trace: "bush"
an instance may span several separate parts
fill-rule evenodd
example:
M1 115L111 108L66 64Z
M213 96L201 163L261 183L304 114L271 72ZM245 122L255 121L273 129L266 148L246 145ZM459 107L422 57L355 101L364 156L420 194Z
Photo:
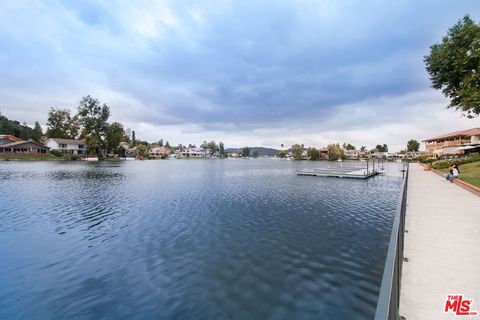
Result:
M69 160L70 160L74 161L79 159L78 155L70 155Z
M54 156L59 157L61 157L63 155L61 151L62 150L54 149L49 152Z
M473 162L480 161L480 155L476 154L478 155L473 154L465 158L461 158L452 160L442 160L432 163L432 168L439 170L440 169L444 169L449 167L449 165L453 165L455 164L460 165Z
M426 163L430 161L428 160L434 156L430 154L429 154L423 154L425 155L420 155L416 158L419 162Z

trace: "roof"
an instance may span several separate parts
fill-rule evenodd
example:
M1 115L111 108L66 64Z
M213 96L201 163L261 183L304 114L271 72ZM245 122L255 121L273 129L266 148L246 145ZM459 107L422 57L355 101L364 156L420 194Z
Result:
M59 144L85 144L85 140L70 139L52 138L48 139L51 140L52 140Z
M23 141L23 140L19 138L12 135L0 135L0 139L7 139L13 141Z
M18 146L20 145L29 143L37 145L45 148L50 149L50 148L40 143L38 143L34 141L16 141L11 143L0 145L0 147L4 148L7 147L13 147Z
M425 142L447 139L449 138L461 136L469 136L480 135L480 128L473 128L471 129L457 131L449 133L435 137L424 140L422 141Z

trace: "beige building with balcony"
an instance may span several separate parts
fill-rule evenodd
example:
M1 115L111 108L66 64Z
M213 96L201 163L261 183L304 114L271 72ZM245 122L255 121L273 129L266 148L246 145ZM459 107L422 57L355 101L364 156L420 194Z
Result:
M471 129L453 132L424 140L426 152L430 154L433 154L439 157L447 155L461 155L471 151L477 151L480 147L480 128L473 128Z

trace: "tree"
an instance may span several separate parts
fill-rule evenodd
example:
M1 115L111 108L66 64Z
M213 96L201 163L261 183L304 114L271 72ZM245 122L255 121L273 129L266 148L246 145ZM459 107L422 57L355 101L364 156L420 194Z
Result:
M10 120L4 116L0 114L0 134L12 135L21 139L26 140L30 139L30 138L34 139L35 134L33 129L28 126L24 123L25 124L20 124L20 122L15 120Z
M385 144L381 145L377 145L375 148L376 151L379 152L388 152L388 146Z
M116 150L115 151L118 156L124 158L126 157L126 151L124 147L120 145L116 148Z
M219 142L219 152L222 157L226 156L225 155L225 151L224 144L223 142Z
M132 139L132 145L134 145L135 147L136 143L136 137L134 129L132 132L132 136L131 141Z
M147 155L147 147L145 145L141 144L137 145L136 147L138 154L139 158L142 159Z
M449 108L454 108L463 112L467 117L472 118L480 115L480 26L473 21L469 16L466 16L447 31L447 35L443 37L442 42L435 44L430 47L431 50L429 55L424 57L427 72L429 73L433 88L439 90L450 100Z
M159 147L163 147L164 143L163 144L163 139L160 139L159 142Z
M283 150L279 152L278 155L280 158L286 158L288 154L289 153L285 150Z
M291 148L292 154L294 159L299 160L303 159L303 146L298 144L293 144Z
M40 142L41 136L42 138L43 133L42 129L38 121L35 121L34 129L33 129L32 133L32 137L31 137L34 141L39 142Z
M212 155L217 151L220 149L219 148L216 143L216 142L212 140L213 141L211 141L207 143L207 148L205 149L208 149L211 156Z
M99 100L95 99L88 95L83 97L78 108L78 115L83 127L83 135L88 146L95 149L98 159L103 161L103 156L100 151L106 148L106 140L105 138L108 127L108 119L110 115L110 108L105 104L101 105Z
M320 157L320 151L313 147L309 147L307 150L307 155L310 159L311 160L318 160Z
M366 146L362 146L360 149L361 152L366 152L367 148Z
M168 141L166 141L165 146L166 148L170 148L170 145Z
M344 143L344 145L343 149L348 150L356 150L356 147L353 145L349 143L347 144Z
M73 139L77 138L81 128L80 127L78 116L74 116L72 117L69 109L59 109L51 108L48 114L46 135L51 138L56 138Z
M108 150L114 150L115 153L116 151L117 146L118 147L124 136L124 132L123 125L118 122L114 122L106 126L105 134L106 146Z
M259 152L256 150L254 150L252 154L253 159L254 158L258 158L259 156Z
M250 157L250 148L248 147L244 147L242 150L242 157L247 158L245 157Z
M327 146L328 158L331 161L335 161L342 158L343 156L343 151L338 144L330 144Z
M417 152L419 149L420 145L418 141L413 139L412 139L407 142L407 151L412 152Z

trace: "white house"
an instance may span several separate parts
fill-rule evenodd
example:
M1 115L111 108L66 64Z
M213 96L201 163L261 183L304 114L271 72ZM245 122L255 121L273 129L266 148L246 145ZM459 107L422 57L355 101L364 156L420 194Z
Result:
M82 155L86 153L85 142L84 140L68 139L53 138L49 138L44 144L52 150L56 149L62 151L63 154L67 154Z
M208 156L208 151L200 148L189 148L185 150L184 149L181 153L181 156L185 157L198 158L204 158Z

